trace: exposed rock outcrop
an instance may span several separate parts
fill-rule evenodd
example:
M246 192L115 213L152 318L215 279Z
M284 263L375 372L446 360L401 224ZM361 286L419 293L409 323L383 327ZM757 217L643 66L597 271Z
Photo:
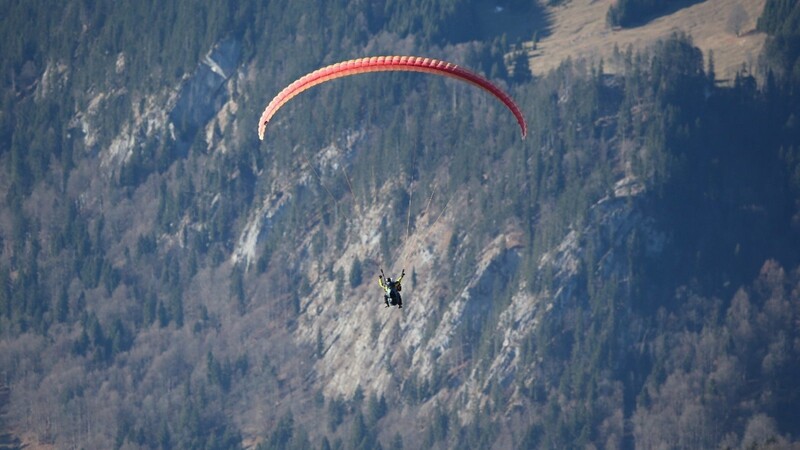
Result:
M169 116L179 136L184 139L188 139L203 125L215 115L230 98L230 94L224 87L225 83L232 74L238 65L241 49L240 43L232 38L228 38L221 41L214 46L205 57L195 72L184 83L180 90L176 103Z

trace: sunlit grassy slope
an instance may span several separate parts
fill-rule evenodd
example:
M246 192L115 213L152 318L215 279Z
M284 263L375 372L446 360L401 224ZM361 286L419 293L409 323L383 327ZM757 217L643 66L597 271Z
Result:
M611 58L615 44L623 51L630 45L635 49L643 48L655 41L668 36L675 31L683 31L692 36L695 44L707 55L712 49L718 80L730 79L743 64L754 65L765 40L765 35L754 31L756 22L762 11L766 0L706 0L680 9L668 15L657 18L639 27L613 30L606 24L606 13L615 0L570 0L563 6L547 8L552 28L531 53L531 68L535 74L541 74L557 66L567 57L578 58L585 57L595 59L603 58L606 72L616 71ZM739 36L731 31L730 16L739 3L747 14Z

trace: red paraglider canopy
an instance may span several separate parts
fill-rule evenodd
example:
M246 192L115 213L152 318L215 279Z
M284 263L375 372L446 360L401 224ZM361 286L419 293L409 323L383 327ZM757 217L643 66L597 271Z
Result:
M274 97L263 112L259 122L258 131L259 139L263 140L267 125L277 110L294 97L306 90L321 83L334 79L363 73L389 71L409 71L422 72L446 76L470 83L487 91L493 95L505 105L514 115L520 127L523 140L527 133L527 126L522 112L509 95L486 79L454 64L439 60L428 58L409 56L380 56L350 60L323 67L298 79L282 90L278 95Z

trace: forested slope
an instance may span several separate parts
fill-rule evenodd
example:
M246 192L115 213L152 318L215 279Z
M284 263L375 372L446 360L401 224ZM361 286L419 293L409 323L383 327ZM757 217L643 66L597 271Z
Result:
M0 381L9 398L0 422L3 443L64 448L394 448L755 447L796 445L800 365L800 133L792 18L781 1L768 1L759 27L771 36L762 66L723 87L716 84L713 61L680 32L648 49L617 50L609 62L624 69L610 76L601 63L572 60L544 76L523 76L518 56L527 46L485 30L485 2L323 2L319 1L195 2L191 8L164 2L66 2L62 11L36 1L3 1L0 130ZM255 133L259 114L273 94L302 74L339 60L374 54L419 54L456 62L489 77L511 93L526 115L531 134L521 141L513 117L494 99L473 87L423 74L370 74L314 88L281 109L260 144ZM405 268L404 309L384 309L376 278L381 267L393 276ZM541 8L507 0L491 6L546 24Z

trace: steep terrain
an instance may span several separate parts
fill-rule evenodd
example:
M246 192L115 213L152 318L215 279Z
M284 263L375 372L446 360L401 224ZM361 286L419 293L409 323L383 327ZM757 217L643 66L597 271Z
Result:
M34 448L389 448L750 447L764 444L789 445L800 437L793 415L800 402L800 328L800 159L799 104L789 81L757 80L731 69L755 63L765 36L749 32L765 1L747 2L745 34L737 37L724 30L728 0L705 0L627 31L603 28L609 2L573 0L558 6L525 7L525 2L414 1L348 2L197 2L190 15L177 4L141 1L99 11L77 1L55 16L51 9L9 5L15 21L59 24L75 42L32 31L9 48L0 125L0 337L2 441ZM513 118L498 102L471 86L420 74L373 74L317 87L285 106L271 124L263 143L255 136L259 111L280 88L315 67L366 53L419 53L457 62L492 77L520 103L532 132L521 141ZM381 269L393 277L405 269L403 310L384 307L377 277ZM549 23L530 59L535 79L519 75L518 45ZM702 49L714 49L715 74L713 80ZM692 36L672 34L678 24ZM458 28L464 20L478 29Z

